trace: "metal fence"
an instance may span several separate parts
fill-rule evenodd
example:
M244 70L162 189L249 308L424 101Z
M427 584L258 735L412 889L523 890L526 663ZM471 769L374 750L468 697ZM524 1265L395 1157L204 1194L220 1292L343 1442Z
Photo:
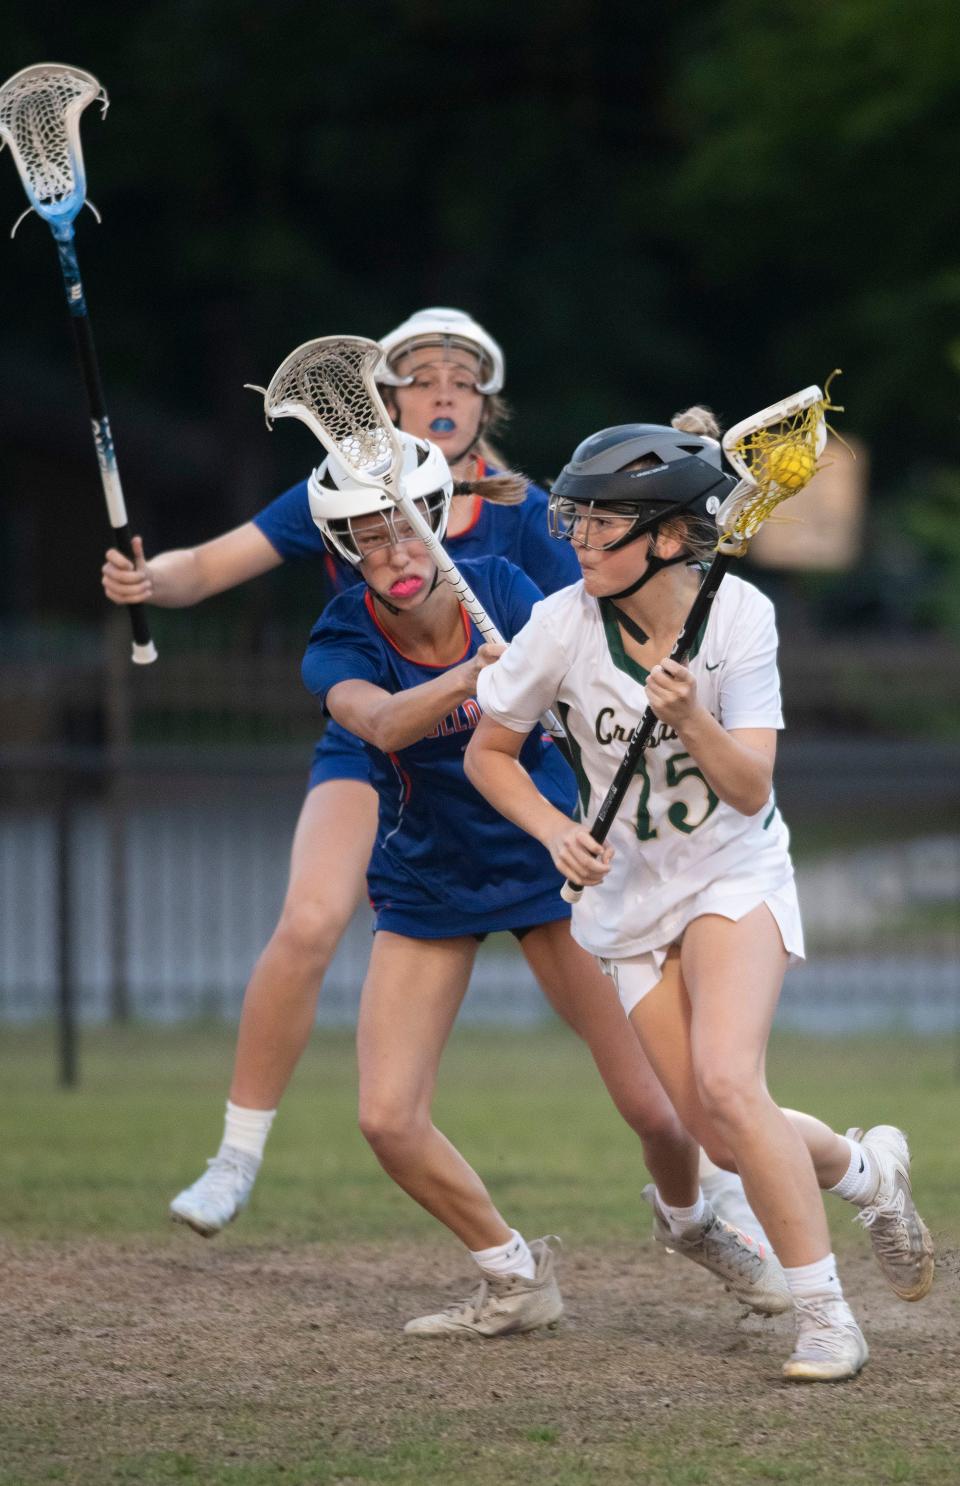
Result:
M131 668L125 615L112 610L101 630L0 630L0 1024L61 1016L64 1070L69 1074L75 1021L236 1019L249 971L275 924L285 885L289 847L318 720L315 701L300 687L296 663L303 635L254 627L241 648L242 611L221 601L215 615L155 613L164 662L156 667ZM956 736L956 718L944 711L942 679L955 660L946 643L817 641L792 623L781 659L791 727L780 743L777 796L792 830L810 960L787 977L779 1024L831 1034L894 1027L939 1034L960 1027L960 742L889 741L880 736L896 673L898 712L929 732ZM546 1011L511 937L500 935L484 944L463 1015L472 1020L528 1023ZM371 915L363 908L344 938L325 983L317 1018L328 1025L353 1021L369 952Z
M250 968L276 922L285 883L290 840L303 792L308 753L298 746L268 750L139 749L116 755L98 748L0 749L0 1021L22 1022L51 1017L68 1005L80 1020L236 1018ZM787 739L778 763L778 795L794 835L810 961L789 974L780 1012L780 1025L832 1034L897 1027L933 1034L960 1028L960 814L957 809L960 749L950 746ZM496 936L483 947L464 1015L473 1021L528 1022L546 1014L544 1005L510 936ZM371 913L363 907L342 943L323 989L318 1018L324 1024L352 1022L369 952Z

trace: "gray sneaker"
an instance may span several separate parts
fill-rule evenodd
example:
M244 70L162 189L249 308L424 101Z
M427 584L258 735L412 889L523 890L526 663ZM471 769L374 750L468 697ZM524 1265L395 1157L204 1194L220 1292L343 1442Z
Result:
M224 1146L215 1158L208 1160L206 1172L191 1186L180 1192L170 1204L170 1215L174 1221L186 1224L204 1237L212 1237L236 1217L247 1203L261 1163L257 1157L233 1147Z
M654 1211L654 1239L668 1249L683 1255L720 1278L728 1291L751 1310L763 1316L789 1312L793 1304L781 1266L771 1251L716 1216L707 1202L704 1221L689 1226L681 1235L674 1235L656 1203L656 1187L651 1184L643 1189L643 1196Z
M856 1127L847 1131L847 1138L859 1142L872 1159L879 1174L878 1191L870 1202L862 1206L855 1219L866 1228L881 1271L895 1293L904 1301L917 1301L929 1294L934 1278L934 1248L931 1236L917 1211L912 1197L909 1148L905 1134L894 1126L879 1125L865 1131Z
M855 1376L868 1359L869 1349L852 1313L843 1299L798 1298L795 1303L797 1320L797 1341L794 1351L783 1367L784 1378L797 1381L838 1381Z
M563 1311L563 1301L556 1281L554 1255L545 1239L536 1239L529 1244L536 1265L535 1276L529 1279L516 1275L485 1275L474 1294L468 1299L449 1306L441 1312L420 1317L405 1323L404 1332L408 1335L426 1338L454 1336L491 1337L556 1325Z

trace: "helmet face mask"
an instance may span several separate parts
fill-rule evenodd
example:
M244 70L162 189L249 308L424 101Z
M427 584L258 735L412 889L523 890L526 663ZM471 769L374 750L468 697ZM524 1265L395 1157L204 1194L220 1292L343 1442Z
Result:
M479 392L479 388L489 370L489 364L475 346L458 338L425 336L403 346L400 352L390 360L397 379L395 385L400 387L409 386L425 376L436 375L440 367L449 367L453 373L461 373L470 380L473 390Z
M344 517L325 522L321 528L325 543L339 556L353 566L359 566L376 553L398 545L423 540L397 508L385 510ZM442 490L415 501L415 505L440 540L445 532L448 508L448 498Z
M552 493L548 505L548 526L551 536L587 550L613 551L629 544L649 529L638 511L617 503L603 504L595 501L577 502Z

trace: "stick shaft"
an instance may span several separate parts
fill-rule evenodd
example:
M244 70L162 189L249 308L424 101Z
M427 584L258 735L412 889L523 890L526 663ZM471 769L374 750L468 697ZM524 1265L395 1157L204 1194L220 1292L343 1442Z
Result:
M104 397L95 345L74 246L72 224L53 226L77 354L87 398L97 459L108 515L116 543L125 556L134 561L132 543L110 424ZM133 661L145 665L156 659L156 650L151 637L144 604L128 605L133 640Z
M622 804L639 762L659 721L652 709L648 706L630 742L590 829L590 834L599 844L604 841ZM716 556L704 577L670 657L680 663L686 658L704 621L708 615L721 582L733 558L721 553ZM576 901L583 890L582 885L567 881L562 891L566 901Z
M504 643L503 638L466 582L456 565L419 509L411 499L398 495L392 497L408 522L430 551L445 579L452 587L486 641L498 644ZM545 729L561 747L568 762L572 764L572 759L567 753L565 734L559 720L551 710L540 720Z

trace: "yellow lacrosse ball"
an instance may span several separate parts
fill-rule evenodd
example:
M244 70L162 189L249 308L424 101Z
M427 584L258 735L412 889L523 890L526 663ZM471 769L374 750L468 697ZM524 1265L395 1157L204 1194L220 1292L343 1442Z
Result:
M781 444L773 447L768 454L768 471L770 476L782 490L798 490L808 482L816 471L816 459L811 449L805 444Z

